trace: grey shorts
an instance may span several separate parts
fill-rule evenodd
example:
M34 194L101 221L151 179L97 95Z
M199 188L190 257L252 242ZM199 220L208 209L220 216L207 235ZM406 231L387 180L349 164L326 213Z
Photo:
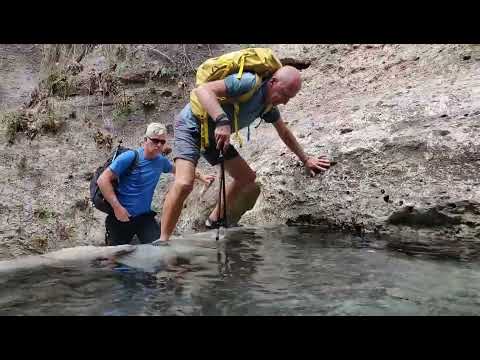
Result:
M200 130L198 126L187 124L178 114L175 118L173 159L176 160L178 158L193 162L196 166L201 155L208 161L211 166L216 165L220 162L219 159L220 151L216 149L215 139L209 138L209 147L202 153L200 149ZM225 160L229 160L239 156L237 150L230 144L225 155L224 154Z

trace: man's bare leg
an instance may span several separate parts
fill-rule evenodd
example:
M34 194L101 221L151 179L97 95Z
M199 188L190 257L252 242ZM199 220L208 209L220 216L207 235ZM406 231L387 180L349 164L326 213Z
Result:
M227 185L226 189L227 207L227 212L230 205L234 203L238 195L241 191L246 189L255 183L256 175L255 173L241 156L225 161L225 169L233 179L231 183ZM222 215L223 213L223 207L219 209L219 205L217 201L216 207L209 216L210 220L216 221L219 217L219 210Z
M175 162L175 180L165 199L163 209L161 221L161 233L160 240L167 241L174 230L182 211L184 202L193 189L195 177L195 166L192 162L182 159L177 159Z

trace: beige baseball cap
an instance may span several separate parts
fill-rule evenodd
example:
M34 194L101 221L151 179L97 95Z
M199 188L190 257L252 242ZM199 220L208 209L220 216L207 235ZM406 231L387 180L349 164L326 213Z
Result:
M160 123L159 123L154 122L149 124L146 130L145 136L147 137L151 137L161 135L166 135L167 131L165 125Z

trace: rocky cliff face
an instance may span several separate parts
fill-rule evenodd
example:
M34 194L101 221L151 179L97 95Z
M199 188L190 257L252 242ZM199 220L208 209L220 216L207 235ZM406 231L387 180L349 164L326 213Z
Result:
M314 178L308 177L300 164L278 138L272 126L264 123L256 129L251 128L251 141L239 151L256 172L260 195L255 206L242 217L241 224L315 224L356 233L367 243L379 239L385 240L390 247L411 253L425 253L468 259L476 257L480 248L480 145L478 136L480 124L480 55L476 45L345 45L274 44L273 48L284 62L295 63L302 68L303 89L280 111L309 154L326 154L336 164L327 172ZM188 91L191 87L192 72L179 70L193 68L207 57L236 47L180 45L159 46L139 45L126 47L97 47L81 60L78 74L67 77L69 86L58 87L60 95L47 97L30 107L33 119L43 112L57 116L59 130L53 134L31 120L28 131L17 134L13 145L3 140L0 148L2 179L0 235L1 239L0 256L5 257L81 244L101 244L103 240L103 216L88 205L88 176L121 137L128 146L138 145L147 122L154 120L171 124L175 113L188 101ZM187 202L178 227L179 232L199 231L216 198L217 191L215 185L202 196L199 185ZM172 179L166 177L158 187L154 203L157 210L161 209L164 193ZM201 169L207 170L205 162L201 161Z
M2 112L2 130L0 146L0 189L0 259L26 254L42 253L56 249L78 245L101 245L104 241L104 214L94 210L89 202L89 183L94 169L102 164L120 140L124 146L135 147L142 141L146 125L151 121L169 122L188 94L187 84L190 61L199 62L215 49L185 47L173 44L143 47L139 45L87 46L88 52L82 55L82 48L73 54L71 48L58 47L47 49L45 54L37 58L36 69L30 76L39 80L35 87L10 74L11 67L1 68L6 75L3 89L11 89L0 100L10 112ZM2 48L2 53L10 59L23 59L28 46L17 45ZM29 72L30 67L19 61L15 73ZM155 203L157 210L162 209L158 199ZM23 95L18 98L17 89Z
M20 105L27 100L31 92L38 85L40 67L42 54L42 45L30 45L2 44L0 47L0 78L2 79L0 83L0 102L1 110L12 108Z

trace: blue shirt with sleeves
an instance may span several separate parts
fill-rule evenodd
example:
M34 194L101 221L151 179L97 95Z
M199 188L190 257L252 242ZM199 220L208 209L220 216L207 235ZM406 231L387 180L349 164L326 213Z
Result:
M265 122L272 123L276 122L280 117L280 113L276 105L268 112L263 114L266 109L265 99L266 93L266 87L267 81L264 82L248 101L240 104L240 107L238 123L239 129L245 128L254 122L256 119L261 117ZM255 85L256 75L248 72L244 72L239 80L236 74L228 75L224 80L228 97L238 97L250 91ZM180 115L190 129L200 131L200 125L193 113L189 102L181 111ZM222 108L232 122L234 119L234 106L231 104L222 104ZM213 134L215 129L215 123L209 116L209 134L211 138L214 138Z
M138 160L138 165L129 175L127 172L135 157L134 151L126 151L119 155L111 164L108 168L119 178L119 184L116 190L116 194L119 201L128 211L132 218L151 211L151 204L156 186L162 173L170 173L174 170L171 162L163 156L159 155L153 159L145 159L143 146L137 149L139 155Z

